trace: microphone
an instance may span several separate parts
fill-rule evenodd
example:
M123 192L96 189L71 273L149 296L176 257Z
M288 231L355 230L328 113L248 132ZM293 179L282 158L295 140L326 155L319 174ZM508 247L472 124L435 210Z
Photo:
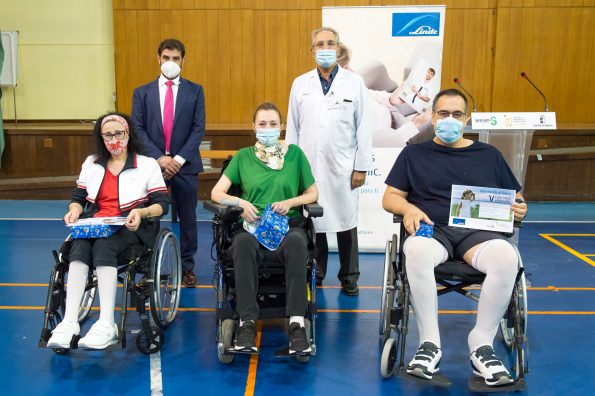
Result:
M541 90L531 81L525 72L521 72L520 74L522 78L526 79L539 93L543 98L544 100L545 107L545 111L548 112L549 110L548 104L545 96Z
M463 91L471 98L472 104L472 111L475 112L477 111L474 98L473 97L464 87L461 82L461 80L457 77L455 77L453 81L462 88Z

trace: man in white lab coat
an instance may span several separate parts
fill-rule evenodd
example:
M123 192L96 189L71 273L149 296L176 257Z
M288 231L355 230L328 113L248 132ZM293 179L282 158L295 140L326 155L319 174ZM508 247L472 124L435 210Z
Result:
M286 142L299 145L308 156L319 191L319 202L324 208L324 216L314 220L318 253L316 258L319 270L317 283L321 284L326 273L328 256L327 232L336 232L339 250L340 268L338 276L345 295L358 295L359 264L357 231L359 187L364 184L367 171L372 168L372 136L369 123L367 90L361 77L338 66L336 61L339 35L333 28L323 27L312 32L312 54L318 67L294 80L290 95L286 136Z

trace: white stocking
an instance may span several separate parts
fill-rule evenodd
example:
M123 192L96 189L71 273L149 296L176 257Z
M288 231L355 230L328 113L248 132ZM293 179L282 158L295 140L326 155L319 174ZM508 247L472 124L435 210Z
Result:
M67 281L66 305L65 312L64 321L78 322L78 317L79 309L86 284L89 266L81 261L76 260L70 262Z
M481 289L476 324L468 336L468 344L471 352L484 345L492 345L499 323L507 308L511 295L518 269L518 257L513 247L506 240L491 240L483 243L475 253L472 264L478 270L487 275Z
M429 341L440 347L440 339L437 314L438 308L436 285L434 274L434 268L447 259L448 255L444 246L434 239L420 236L412 236L406 239L403 248L406 258L406 271L411 291L411 298L414 308L418 326L420 340L420 344L426 341Z
M98 289L100 301L100 320L110 324L114 324L114 311L117 288L117 268L110 266L98 266L96 270L98 283Z

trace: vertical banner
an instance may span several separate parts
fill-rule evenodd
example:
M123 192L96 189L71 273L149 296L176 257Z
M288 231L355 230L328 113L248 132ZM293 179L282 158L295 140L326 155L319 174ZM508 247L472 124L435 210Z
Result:
M322 25L336 29L339 33L341 43L348 49L348 57L344 60L340 57L339 64L362 76L370 94L369 109L373 122L374 168L368 172L365 185L360 188L358 232L360 251L377 252L384 250L385 242L397 228L392 221L392 215L382 210L382 197L386 187L384 182L396 158L407 141L422 141L434 136L431 124L431 107L433 98L440 89L445 11L445 6L392 6L388 7L322 7Z

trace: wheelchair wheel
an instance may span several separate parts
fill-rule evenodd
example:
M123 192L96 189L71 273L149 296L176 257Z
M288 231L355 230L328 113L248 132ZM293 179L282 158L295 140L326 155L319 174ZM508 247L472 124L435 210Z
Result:
M306 336L308 340L309 341L310 341L311 333L311 322L309 319L305 318L304 322L304 326L306 331ZM297 361L304 364L310 361L310 355L299 355L295 357Z
M174 321L179 304L181 285L181 260L178 242L174 234L170 231L166 229L161 229L157 237L153 251L151 255L150 268L150 276L154 281L149 283L149 287L150 305L153 318L155 322L160 328L164 328Z
M159 351L164 343L165 337L164 332L160 328L155 326L151 326L149 333L143 328L138 334L136 340L137 347L141 353L146 354L153 354Z
M397 248L396 236L395 235L391 241L386 241L384 273L382 291L380 313L379 333L382 338L382 346L390 336L391 330L391 314L395 298L395 277L394 268L392 261L395 256L393 250Z
M235 328L235 321L231 319L226 319L222 321L220 334L220 338L219 343L221 343L223 347L223 350L226 350L232 346ZM231 363L234 359L235 355L231 354L226 354L222 351L218 349L218 358L221 363L227 364Z
M526 278L525 280L524 272L515 286L511 300L505 317L500 322L500 329L501 329L504 342L508 349L512 350L516 332L515 328L522 333L518 335L522 337L526 334L527 324L527 299Z
M397 352L396 343L393 338L388 338L384 345L381 358L380 367L381 374L383 378L391 378L393 375L396 361L397 357Z

